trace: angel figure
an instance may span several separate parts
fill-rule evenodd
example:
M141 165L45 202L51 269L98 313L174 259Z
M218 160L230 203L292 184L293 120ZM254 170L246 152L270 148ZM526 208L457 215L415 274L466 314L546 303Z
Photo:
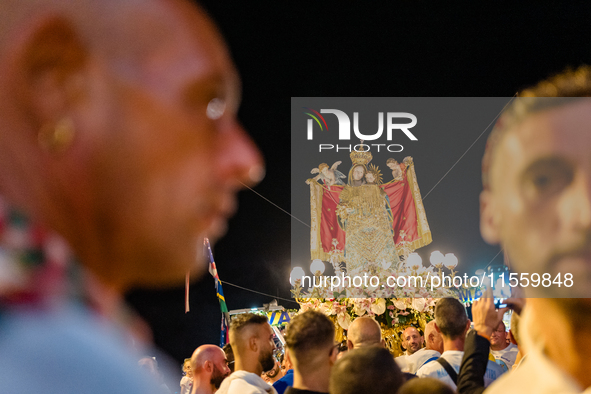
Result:
M403 173L399 163L393 158L389 158L386 163L386 164L392 171L393 180L395 181L399 181L403 180Z
M325 185L329 187L333 185L345 185L341 178L346 178L346 175L345 175L336 169L341 163L341 161L337 161L330 167L325 163L321 163L318 167L311 170L311 174L319 174L313 178L315 181L322 180Z

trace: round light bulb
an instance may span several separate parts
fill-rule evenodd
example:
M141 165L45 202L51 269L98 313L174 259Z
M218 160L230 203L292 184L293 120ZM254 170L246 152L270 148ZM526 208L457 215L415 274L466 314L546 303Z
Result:
M431 253L430 260L431 265L435 266L440 264L443 263L444 259L444 254L439 251L435 251Z
M412 253L408 255L407 262L407 267L418 266L422 266L422 258L416 253Z
M305 274L305 271L300 267L294 267L291 272L290 277L290 282L292 286L295 286L295 281L299 279L299 280L303 280L302 279Z
M321 275L325 270L325 265L322 260L318 259L314 259L316 260L313 260L310 266L310 270L314 275L319 271Z
M447 253L445 256L444 265L449 269L455 268L457 266L458 262L458 260L456 256L452 253Z

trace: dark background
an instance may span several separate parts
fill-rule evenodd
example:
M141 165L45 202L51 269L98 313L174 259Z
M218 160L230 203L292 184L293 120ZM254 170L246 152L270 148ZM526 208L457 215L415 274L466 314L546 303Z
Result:
M465 3L416 1L408 4L397 2L293 2L289 3L218 0L201 2L216 22L227 41L243 80L243 101L239 116L266 157L267 176L254 190L286 210L290 211L290 97L432 97L468 96L481 97L511 97L519 90L566 68L591 63L591 5L582 1L558 3L497 1L484 7L480 2ZM290 244L290 217L249 190L240 193L238 214L229 222L229 233L213 248L220 278L224 281L276 296L289 298ZM159 291L135 290L128 295L128 301L152 327L156 344L180 363L200 344L219 342L220 314L212 277L206 276L190 286L191 313L184 314L183 287ZM224 289L229 310L267 304L272 298L235 288L226 283ZM454 252L483 246L466 244L461 235L467 231L460 217L447 217L441 217L448 239L455 237ZM484 141L479 142L454 170L479 172ZM437 198L436 189L425 204L431 225ZM490 246L483 249L482 258L493 257L499 249ZM459 156L454 153L449 155L450 163L441 164L441 176ZM422 193L431 189L434 184L424 182L416 169ZM279 300L285 307L297 308L297 303ZM433 232L434 243L443 235ZM477 208L477 201L472 201L469 209ZM446 179L438 187L445 188Z

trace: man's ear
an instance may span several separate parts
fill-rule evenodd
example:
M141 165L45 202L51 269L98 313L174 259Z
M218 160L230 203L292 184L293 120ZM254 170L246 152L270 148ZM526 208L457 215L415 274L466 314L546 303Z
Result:
M499 212L496 205L496 200L490 190L483 190L480 195L480 228L483 239L490 244L496 244L500 243Z
M354 345L352 341L348 340L347 341L347 346L348 350L352 350L354 347Z
M386 348L386 343L385 339L382 339L380 343L381 347Z
M73 24L61 17L50 16L38 21L26 31L22 39L21 51L17 53L12 64L18 72L19 77L15 82L21 104L28 113L38 130L44 125L58 122L61 117L70 116L68 112L72 105L81 99L85 85L84 68L88 58L87 52Z
M208 373L213 373L213 362L209 360L206 360L203 365L203 370L204 370Z
M435 328L438 333L441 333L441 331L436 322L435 321L434 326Z
M258 351L258 346L257 337L255 336L251 336L248 341L249 348L251 351L256 352Z
M465 335L468 332L471 326L471 321L472 320L468 319L464 333Z
M331 352L329 358L329 362L331 366L334 365L337 359L339 352L338 348L334 346L331 348Z

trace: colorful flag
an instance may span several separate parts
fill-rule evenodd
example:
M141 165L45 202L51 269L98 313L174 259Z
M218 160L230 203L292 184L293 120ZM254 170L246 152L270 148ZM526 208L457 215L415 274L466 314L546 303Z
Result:
M221 325L221 330L220 347L222 347L229 342L229 320L230 322L229 313L226 304L222 286L222 283L219 278L208 238L204 238L204 251L209 262L209 270L210 274L214 277L216 291L222 314Z

